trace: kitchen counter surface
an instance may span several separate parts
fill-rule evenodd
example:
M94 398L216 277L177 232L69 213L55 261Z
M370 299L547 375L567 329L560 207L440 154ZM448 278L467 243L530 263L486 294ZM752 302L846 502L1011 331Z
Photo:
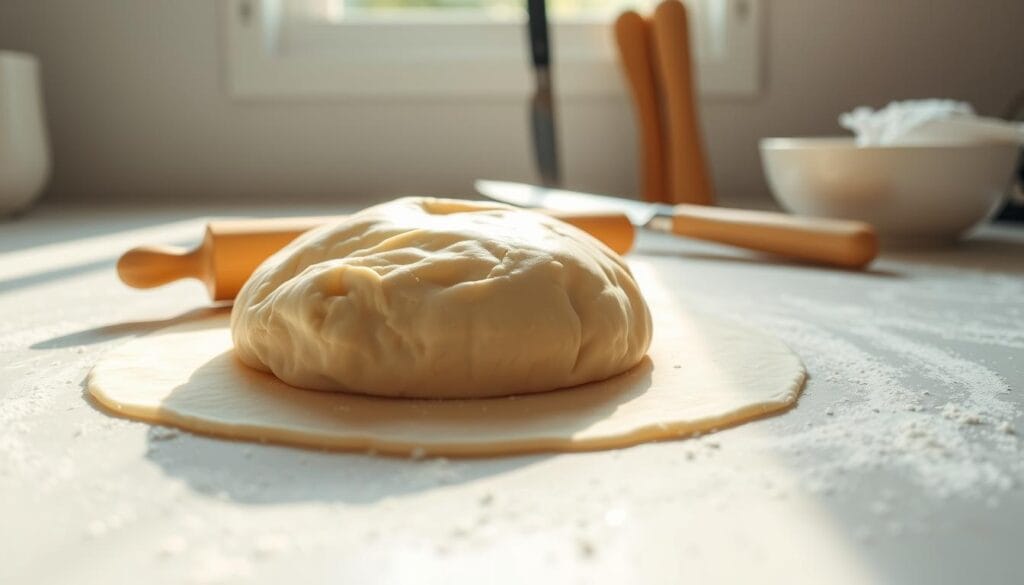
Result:
M1012 583L1024 573L1024 464L1020 433L1024 433L1024 227L989 227L953 249L886 254L867 274L802 266L657 234L643 234L630 262L654 272L682 303L763 329L786 341L805 361L811 376L797 407L784 414L697 438L650 444L614 451L469 460L409 460L226 441L110 416L83 396L83 379L105 350L184 318L207 302L202 286L188 281L146 292L119 285L112 268L118 254L134 244L197 242L205 216L225 214L223 209L115 210L40 207L24 218L0 225L0 368L0 583L85 583L382 582L603 583L709 581L821 582ZM291 208L292 215L323 213L323 209ZM268 216L281 210L245 210Z

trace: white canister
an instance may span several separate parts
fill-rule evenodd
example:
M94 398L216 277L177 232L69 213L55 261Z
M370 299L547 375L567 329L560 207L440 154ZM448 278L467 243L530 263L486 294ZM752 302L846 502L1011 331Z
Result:
M50 174L50 160L40 84L38 60L32 55L0 50L0 215L7 215L28 207L41 193Z

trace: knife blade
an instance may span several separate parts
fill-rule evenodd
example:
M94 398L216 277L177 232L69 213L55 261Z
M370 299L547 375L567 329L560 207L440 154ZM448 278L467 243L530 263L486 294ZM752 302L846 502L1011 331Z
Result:
M550 65L550 50L545 0L528 0L528 26L531 55L535 76L535 90L530 103L530 118L535 159L539 175L544 185L555 186L560 183L560 174L557 147L557 134Z
M480 194L501 202L522 207L537 207L563 211L613 211L626 215L635 226L646 227L654 217L672 217L674 208L667 204L649 203L623 198L555 189L520 183L485 180L477 180L474 185Z

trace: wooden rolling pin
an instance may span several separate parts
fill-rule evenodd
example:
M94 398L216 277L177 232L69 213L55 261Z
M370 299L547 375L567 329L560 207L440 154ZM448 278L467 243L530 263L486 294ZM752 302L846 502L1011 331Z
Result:
M213 300L229 300L234 298L254 270L267 258L306 231L343 218L335 217L278 218L272 219L231 219L208 222L203 242L193 250L172 246L144 246L135 248L122 255L117 264L118 275L126 285L136 288L152 288L185 278L197 278L205 284ZM628 252L632 247L635 235L634 227L625 215L613 213L564 213L544 210L542 212L567 222L589 233L620 254Z
M615 20L614 29L621 65L632 92L636 124L639 131L639 152L641 188L644 199L650 202L669 202L663 145L664 141L661 116L661 107L657 89L653 41L649 22L636 11L626 11Z
M679 0L665 0L656 7L652 20L652 29L656 54L655 58L662 87L667 127L667 147L668 189L673 202L709 205L714 204L714 193L703 148L697 113L696 96L696 85L692 64L691 47L686 9Z

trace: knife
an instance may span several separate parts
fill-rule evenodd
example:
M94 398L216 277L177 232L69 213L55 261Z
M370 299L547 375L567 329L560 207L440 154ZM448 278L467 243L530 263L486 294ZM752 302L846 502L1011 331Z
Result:
M531 57L535 75L535 91L531 100L531 124L535 158L541 180L544 185L557 186L560 180L556 135L555 115L552 91L552 79L550 69L550 50L545 0L528 0L528 25Z
M670 205L548 188L519 183L479 180L474 184L479 193L495 200L518 206L577 212L614 211L624 214L635 226L666 231L677 235L771 253L806 261L853 269L862 269L876 257L878 249L877 236L873 227L865 222L794 216L782 213L722 208L691 204Z

